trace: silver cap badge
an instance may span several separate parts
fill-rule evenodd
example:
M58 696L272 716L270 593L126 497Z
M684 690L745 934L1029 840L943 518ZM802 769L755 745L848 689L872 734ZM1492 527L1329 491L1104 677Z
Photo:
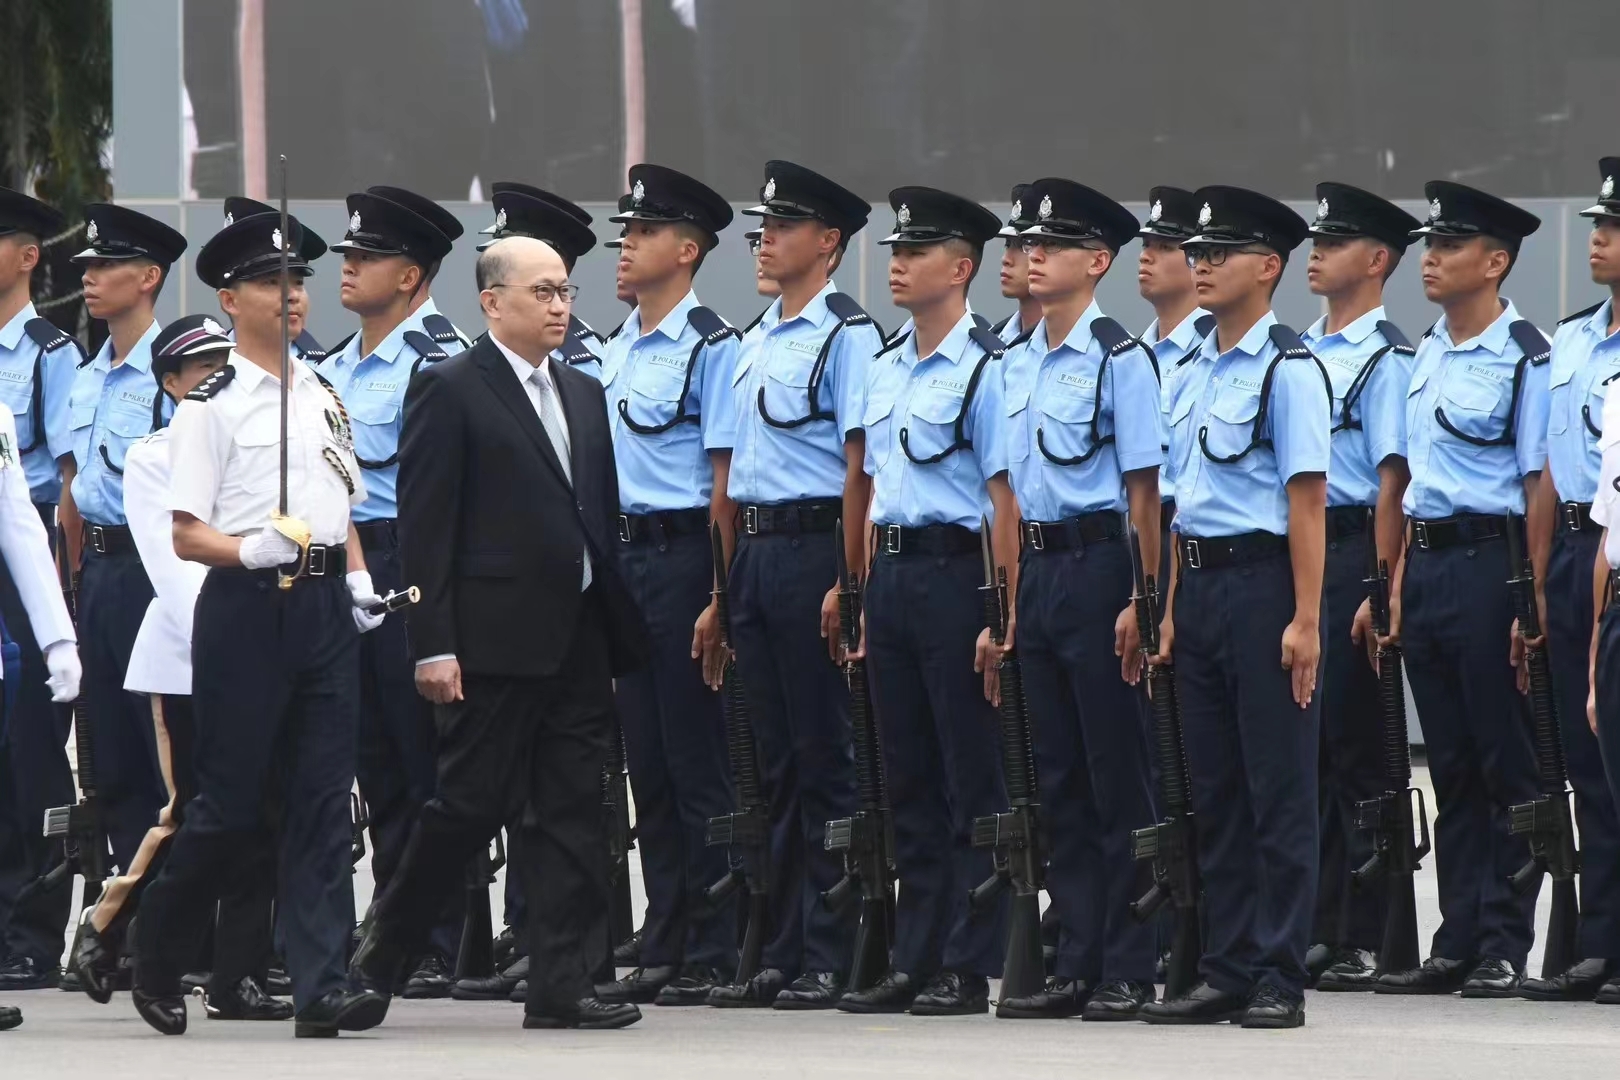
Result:
M207 333L218 336L227 336L225 330L221 325L211 318L205 317L202 329Z
M1015 222L1023 217L1021 200L1014 202L1011 209L1010 222Z
M1155 201L1152 205L1148 219L1150 223L1158 222L1162 218L1163 210L1162 201Z
M1325 220L1329 215L1329 204L1326 198L1322 198L1319 202L1317 207L1316 218L1318 222Z
M1038 209L1039 217L1044 220L1050 218L1053 212L1053 205L1049 195L1043 197Z
M283 248L283 241L282 234L279 228L274 229L271 237L273 250L280 252Z
M774 178L768 178L762 193L763 197L763 201L768 202L774 199L776 192L776 183Z
M633 184L631 195L633 204L639 206L645 198L645 188L643 182L639 179Z
M898 226L903 229L909 226L912 220L912 216L908 205L903 203L898 210L897 217Z
M87 239L92 245L98 240L98 228L96 223L91 219L87 224Z
M1605 179L1600 190L1600 198L1606 200L1610 199L1614 196L1616 189L1616 181L1614 176L1608 176Z
M1431 223L1438 221L1442 215L1442 208L1439 200L1437 198L1430 200L1429 209L1429 219Z
M223 227L229 227L234 224L234 215L228 211L224 217Z
M505 230L507 225L507 215L505 210L502 209L497 212L497 217L494 224L494 232L499 233Z
M356 211L351 214L349 221L349 232L359 232L361 229L361 217L360 212Z
M1201 208L1198 219L1198 223L1201 228L1209 226L1213 219L1210 205L1206 201Z

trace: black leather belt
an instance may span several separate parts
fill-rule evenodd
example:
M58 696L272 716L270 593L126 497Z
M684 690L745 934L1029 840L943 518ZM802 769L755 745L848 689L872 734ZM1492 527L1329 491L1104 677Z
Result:
M1358 506L1328 507L1326 514L1326 538L1330 542L1365 533L1367 529L1369 508Z
M381 519L370 521L353 523L364 550L385 546L392 547L397 545L397 521L393 519Z
M347 570L347 550L345 546L311 544L308 549L306 576L313 578L324 577L345 578Z
M1120 514L1112 511L1100 511L1052 522L1020 521L1020 528L1025 550L1038 553L1068 551L1106 541L1116 540L1124 534L1124 525Z
M709 512L706 506L682 510L659 512L643 515L618 514L618 539L622 544L635 544L659 540L663 537L707 533L709 525Z
M136 549L131 529L126 525L103 525L85 522L84 543L87 549L99 555L115 555L135 552Z
M831 533L842 514L842 502L806 500L796 502L767 505L745 504L742 508L742 531L748 535Z
M1454 546L1504 537L1506 525L1504 516L1479 514L1462 514L1442 519L1413 519L1413 546L1420 550L1438 550Z
M939 524L922 527L908 527L892 525L875 525L878 553L882 555L923 555L942 556L977 553L981 546L979 532L954 524Z
M1572 532L1598 531L1602 528L1594 523L1591 516L1593 503L1568 501L1560 504L1558 523L1562 529Z
M1177 541L1181 569L1203 570L1216 569L1258 562L1286 554L1288 550L1287 537L1263 531L1212 538L1191 537L1178 534Z

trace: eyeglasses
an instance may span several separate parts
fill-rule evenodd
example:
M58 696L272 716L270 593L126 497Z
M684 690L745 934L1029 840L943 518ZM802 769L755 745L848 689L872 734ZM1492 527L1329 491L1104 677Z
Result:
M492 289L506 287L528 289L540 303L547 304L559 299L566 304L573 304L580 291L580 286L573 284L556 285L548 283L529 285L517 285L505 283L498 283L487 286Z
M1024 237L1017 241L1024 254L1031 254L1037 247L1049 253L1070 250L1100 250L1099 245L1087 240L1075 238L1048 236Z
M1224 265L1231 254L1253 254L1262 255L1268 252L1254 248L1226 245L1197 245L1184 248L1187 264L1192 269L1200 261L1208 262L1211 267L1218 267Z

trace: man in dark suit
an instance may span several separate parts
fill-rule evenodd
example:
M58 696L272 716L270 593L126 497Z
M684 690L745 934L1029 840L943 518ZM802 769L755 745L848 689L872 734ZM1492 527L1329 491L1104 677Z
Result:
M409 622L418 689L434 704L439 739L437 792L421 812L394 878L374 907L351 973L366 987L390 989L462 878L461 868L503 823L522 819L532 958L524 1027L622 1028L641 1017L636 1007L599 1002L591 983L608 950L606 849L598 785L612 730L612 676L637 664L645 651L640 616L614 569L610 545L619 499L603 390L594 378L547 359L565 336L574 293L561 257L543 241L514 236L489 246L477 263L477 279L489 333L470 350L421 372L408 390L400 451L399 514L403 571L423 592Z

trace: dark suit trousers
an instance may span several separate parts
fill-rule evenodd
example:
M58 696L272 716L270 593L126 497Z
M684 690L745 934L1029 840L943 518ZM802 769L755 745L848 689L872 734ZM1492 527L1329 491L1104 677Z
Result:
M601 806L600 777L613 729L612 681L602 605L594 588L583 605L570 652L555 676L530 678L463 674L464 700L434 709L439 738L437 791L423 808L393 879L372 909L379 931L409 952L420 947L453 892L464 887L466 862L507 822L521 820L531 962L527 1008L531 1013L570 1014L581 998L593 995L593 976L606 958L608 903L607 843Z

